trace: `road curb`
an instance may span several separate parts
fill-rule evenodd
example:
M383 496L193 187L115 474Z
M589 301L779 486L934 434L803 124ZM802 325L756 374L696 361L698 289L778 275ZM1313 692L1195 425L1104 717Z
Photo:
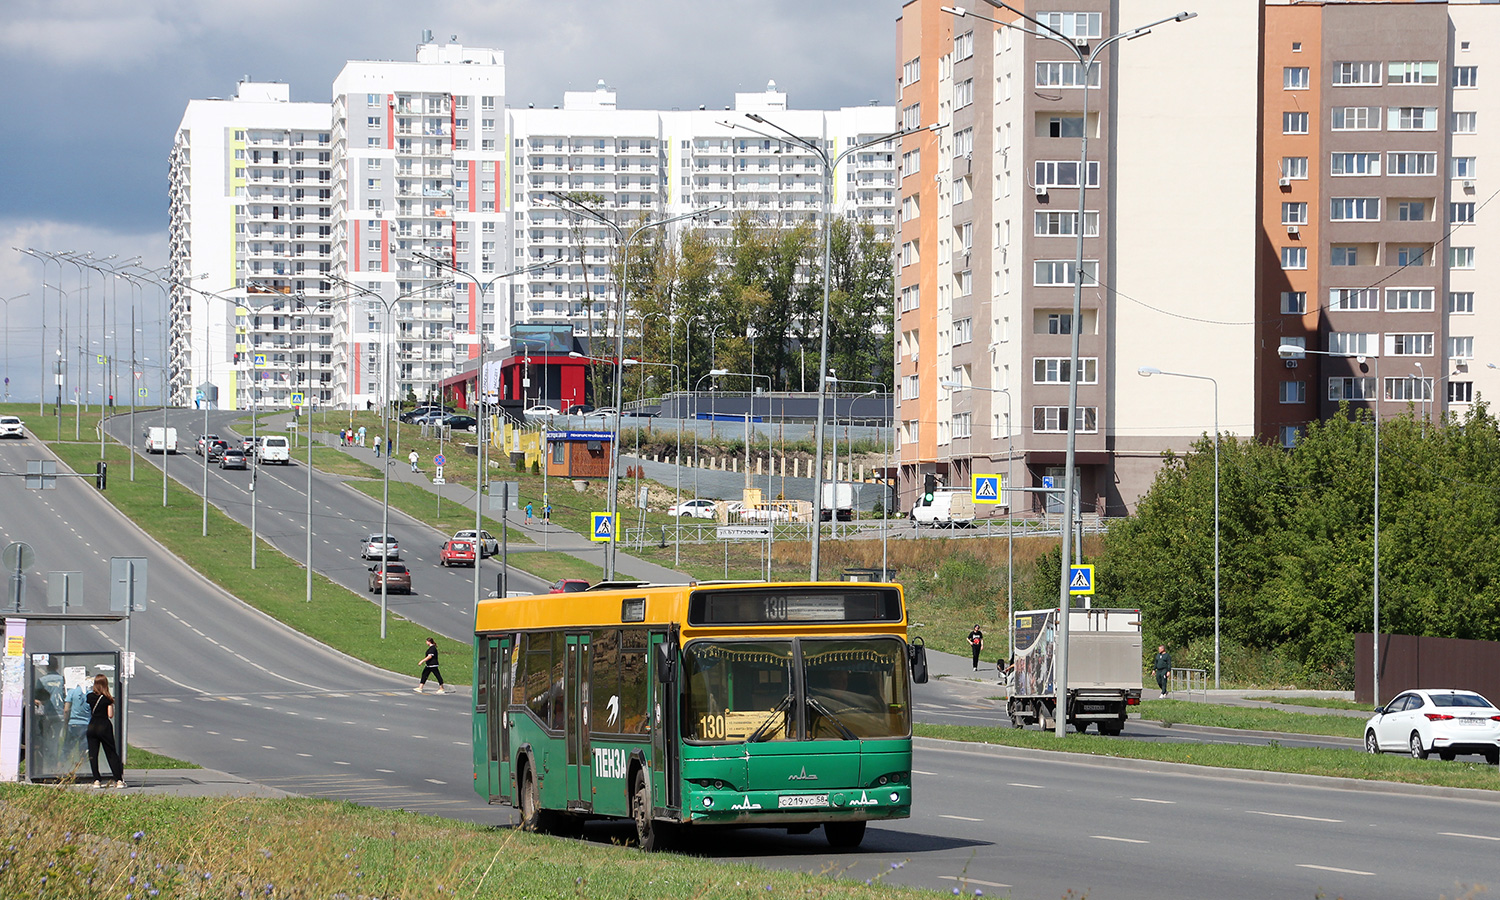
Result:
M1300 786L1324 789L1500 803L1500 790L1492 791L1291 773L1211 767L1191 764L1015 747L916 737L913 748L949 752L966 752L989 756L1000 756L1168 774L1257 783Z

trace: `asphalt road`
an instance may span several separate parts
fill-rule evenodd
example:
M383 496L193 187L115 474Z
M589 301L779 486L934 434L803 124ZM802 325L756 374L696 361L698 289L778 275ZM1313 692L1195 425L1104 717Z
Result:
M860 852L834 854L819 834L793 837L772 829L708 834L690 843L691 852L780 868L1024 898L1076 895L1147 900L1168 897L1245 898L1323 896L1417 898L1459 895L1471 884L1500 884L1500 807L1488 802L1248 782L1191 774L1145 772L1073 759L1020 757L989 750L921 741L916 756L917 814L905 822L872 827ZM416 696L413 679L384 673L330 651L245 607L166 554L114 511L85 479L61 479L57 491L27 493L20 478L0 478L0 542L25 539L39 552L29 586L39 607L47 571L78 570L85 588L81 610L105 610L109 556L144 556L151 560L149 606L134 622L131 642L141 661L130 694L131 742L294 792L498 824L512 821L509 810L482 805L471 793L468 694ZM967 721L1004 716L986 696L999 693L988 685L941 679L915 689L918 717L925 721ZM72 627L69 649L108 649L123 642L122 626ZM0 445L0 471L20 471L41 449L24 441ZM606 842L629 833L619 826L592 825L587 837ZM28 650L43 653L58 629L34 628Z

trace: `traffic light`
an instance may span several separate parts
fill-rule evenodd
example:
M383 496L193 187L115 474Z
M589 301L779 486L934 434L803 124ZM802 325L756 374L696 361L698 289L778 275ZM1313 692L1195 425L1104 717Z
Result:
M937 485L936 475L933 473L927 473L924 477L924 489L923 500L924 504L930 504L933 502Z
M105 491L107 479L107 463L103 461L96 462L96 488L101 491Z

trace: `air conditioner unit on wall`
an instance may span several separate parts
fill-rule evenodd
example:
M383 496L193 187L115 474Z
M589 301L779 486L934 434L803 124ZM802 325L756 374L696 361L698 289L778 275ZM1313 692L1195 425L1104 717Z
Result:
M1291 178L1283 176L1279 180L1279 186L1285 188L1289 188L1291 185Z
M1035 194L1039 197L1046 197L1048 194L1048 188L1044 185L1037 185L1035 188Z
M1287 235L1294 238L1300 234L1300 228L1296 225L1287 225Z
M1285 367L1289 369L1298 367L1298 360L1293 359L1289 359L1284 361L1285 363Z

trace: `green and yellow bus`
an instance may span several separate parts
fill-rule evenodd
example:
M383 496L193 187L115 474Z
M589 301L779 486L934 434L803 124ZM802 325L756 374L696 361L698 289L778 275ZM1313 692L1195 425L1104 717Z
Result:
M473 743L475 791L488 801L518 807L523 828L576 835L587 818L632 818L641 848L660 849L677 827L773 826L804 834L822 825L828 843L845 849L860 844L868 821L906 818L911 812L911 683L926 681L926 660L919 640L909 645L901 586L876 583L719 583L655 585L616 582L583 592L485 600L476 613Z

